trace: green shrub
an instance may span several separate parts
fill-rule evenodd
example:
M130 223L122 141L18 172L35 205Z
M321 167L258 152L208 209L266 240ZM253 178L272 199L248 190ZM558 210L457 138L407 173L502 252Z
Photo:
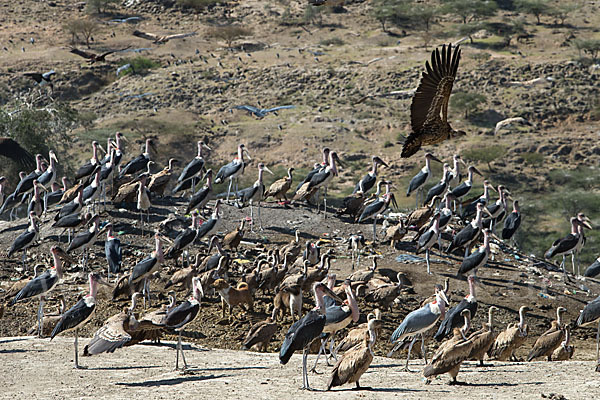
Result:
M226 41L227 47L231 48L232 43L236 40L252 35L252 30L238 25L225 25L223 26L216 26L211 28L208 32L208 36L216 39Z
M502 157L506 152L506 147L499 145L484 146L480 145L476 145L463 153L464 158L471 161L482 162L487 164L490 171L494 171L493 170L490 163Z
M119 60L118 65L120 66L130 64L131 68L125 70L120 73L119 76L120 77L130 74L134 74L141 75L147 74L149 70L154 69L160 67L160 63L151 59L142 56L138 56L138 57L130 59L123 59Z
M465 118L468 118L470 112L475 112L482 104L486 103L487 99L483 94L471 92L456 92L450 99L450 103L451 107L465 113L464 114Z
M340 38L335 37L333 38L325 39L319 42L320 45L323 46L340 46L345 44L345 42Z

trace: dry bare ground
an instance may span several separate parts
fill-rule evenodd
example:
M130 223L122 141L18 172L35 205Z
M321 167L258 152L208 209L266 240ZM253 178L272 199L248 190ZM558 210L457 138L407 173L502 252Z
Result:
M298 390L301 383L301 355L295 355L287 366L281 366L276 354L213 349L184 345L191 371L184 375L174 370L175 352L174 342L167 342L162 346L136 346L120 350L112 354L80 359L80 363L90 368L76 371L73 367L73 338L59 337L53 340L18 337L0 339L2 390L0 398L56 399L75 398L97 398L112 399L135 398L153 399L166 398L250 398L255 399L292 398L296 399L333 398L393 398L411 399L440 398L491 399L538 398L597 399L600 395L600 374L593 373L593 361L513 363L494 362L492 367L478 368L471 362L461 368L459 380L468 384L461 386L447 386L447 377L436 379L429 386L423 383L421 374L404 372L398 360L378 356L363 377L360 384L373 388L368 391L354 392L349 385L327 393ZM309 375L310 383L321 391L326 385L330 369L321 366L321 375ZM422 369L422 360L411 362L412 369ZM80 341L80 347L87 342L85 338Z

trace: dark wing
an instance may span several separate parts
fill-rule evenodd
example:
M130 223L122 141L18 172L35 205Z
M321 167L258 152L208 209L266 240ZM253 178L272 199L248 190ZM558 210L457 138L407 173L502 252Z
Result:
M286 334L280 350L279 357L281 364L286 364L296 350L302 350L316 338L320 336L325 325L326 317L318 312L319 311L312 310L301 319L295 322L290 328Z
M33 297L46 292L50 288L58 281L58 276L50 274L50 270L46 270L45 272L29 281L25 287L18 292L11 302L11 305L21 300Z
M19 145L16 141L11 138L7 137L2 137L0 140L0 155L11 159L15 162L19 163L24 167L28 169L35 167L35 159L29 152Z
M422 186L425 182L429 174L426 171L420 170L411 180L408 187L407 192L407 196L410 196L411 193L418 188Z
M447 47L443 45L442 50L436 49L432 52L431 59L431 65L426 61L426 70L422 75L421 81L413 98L411 106L411 124L414 133L419 132L423 127L426 121L432 121L436 119L440 120L440 111L442 114L441 120L447 123L447 110L449 98L451 93L459 62L461 53L460 46L456 46L453 55L451 44Z
M197 239L198 240L202 238L212 231L215 226L217 222L217 219L215 219L212 218L201 224L202 225L198 228Z
M39 73L29 72L31 73L24 73L23 75L31 78L37 82L39 83L42 81L43 77L43 75Z
M73 48L69 51L72 53L84 58L88 59L92 59L96 57L96 54L91 53L75 48Z
M134 37L135 36L149 40L155 41L160 38L158 37L160 36L150 33L142 32L138 30L135 30L133 33Z
M139 262L139 263L134 266L129 279L129 283L135 282L151 271L154 266L158 261L156 257L149 257Z
M168 312L165 321L165 325L170 328L176 329L182 327L189 322L193 320L196 316L199 310L199 302L192 303L186 300L179 305Z
M520 225L521 219L520 213L511 212L505 220L504 225L502 232L502 239L510 239L516 231Z
M95 303L88 305L86 302L86 298L82 298L72 307L64 313L61 319L58 323L53 330L51 334L51 340L58 334L64 331L75 328L89 318L93 312L95 308Z
M597 258L586 270L584 274L585 277L594 277L600 274L600 262Z
M597 322L600 317L600 296L594 300L588 303L581 312L576 322L577 326L581 326L590 325L593 323Z
M460 312L466 309L470 306L469 302L464 298L458 305L449 310L444 319L440 325L434 337L437 341L441 341L447 336L451 334L454 328L462 326L464 319Z
M67 249L67 253L77 249L86 244L89 243L95 234L94 232L87 231L77 234L75 237L71 242Z
M8 257L10 257L16 252L23 249L34 240L36 233L35 231L31 231L27 230L18 236L12 244L10 248L8 253Z

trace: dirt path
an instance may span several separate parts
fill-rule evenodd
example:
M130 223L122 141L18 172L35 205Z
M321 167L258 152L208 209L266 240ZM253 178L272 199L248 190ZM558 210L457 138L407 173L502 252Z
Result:
M0 338L2 389L0 398L9 399L27 398L32 399L98 398L100 393L104 399L141 398L147 399L192 397L201 399L216 398L248 398L257 399L276 398L313 399L317 394L298 390L301 383L301 355L295 355L287 366L280 366L276 354L207 349L187 346L187 360L193 367L192 373L185 375L173 371L175 357L174 342L159 347L142 345L119 350L113 354L80 359L82 364L90 367L86 370L73 370L73 339L59 336L51 343L46 339L18 338ZM441 396L445 398L492 399L535 398L550 397L551 392L557 395L550 398L591 399L600 398L600 374L593 373L593 363L577 361L568 362L496 363L490 368L478 368L469 363L460 370L459 379L470 384L465 386L447 386L447 376L436 380L428 386L423 384L420 373L403 372L397 360L378 356L361 381L362 385L374 387L373 391L353 392L346 386L339 391L318 394L320 398L386 398L419 399ZM310 382L315 388L322 389L326 384L330 369L321 365L322 375L309 375ZM421 369L421 362L412 363L412 369ZM88 339L81 339L80 351Z

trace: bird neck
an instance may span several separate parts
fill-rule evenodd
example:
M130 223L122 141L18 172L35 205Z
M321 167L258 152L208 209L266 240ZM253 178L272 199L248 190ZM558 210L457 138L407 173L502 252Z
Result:
M423 172L429 173L431 169L430 168L430 162L429 158L426 158L425 161L425 168L424 166L425 171Z
M352 315L352 320L355 322L359 321L360 313L357 302L355 298L352 290L350 286L348 286L346 290L347 297L347 301L351 311Z
M519 203L514 202L513 205L513 211L514 213L518 213L520 212L520 208L518 204Z
M493 310L491 307L488 313L488 324L490 328L490 331L493 327Z
M89 293L88 297L90 297L95 298L97 294L97 283L91 278L90 277L89 286Z
M202 143L198 143L197 154L197 158L202 158Z
M145 148L144 155L148 155L149 157L150 146L150 142L147 140L145 144Z
M523 330L524 326L524 311L525 310L521 309L519 311L519 325L518 323L519 330Z
M62 261L58 255L59 254L53 253L53 257L54 267L59 278L59 280L62 276Z
M156 257L158 261L162 263L164 261L164 257L162 247L162 243L160 239L158 238L156 238L156 244L155 257Z
M238 153L237 158L241 161L243 161L243 148L240 146L238 146Z
M469 170L468 173L467 181L466 182L470 185L472 185L473 180L474 176L474 174L472 170Z
M475 292L474 281L473 279L469 279L468 281L469 285L469 297L473 298L474 300L475 296Z
M292 181L292 171L288 169L288 180L291 181Z

